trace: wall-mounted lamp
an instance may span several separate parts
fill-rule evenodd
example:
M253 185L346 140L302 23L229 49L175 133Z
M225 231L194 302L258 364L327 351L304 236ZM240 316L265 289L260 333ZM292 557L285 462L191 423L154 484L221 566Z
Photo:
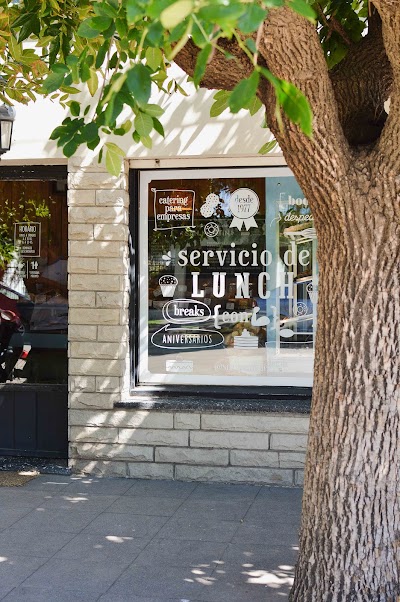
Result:
M13 123L15 119L16 113L15 108L8 105L4 104L0 108L0 155L10 150L12 137Z

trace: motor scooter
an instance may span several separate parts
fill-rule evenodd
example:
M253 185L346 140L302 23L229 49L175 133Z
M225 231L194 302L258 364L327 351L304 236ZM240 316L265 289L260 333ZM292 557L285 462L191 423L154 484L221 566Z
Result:
M9 380L14 369L21 370L25 367L26 362L32 346L28 344L23 344L20 354L16 357L14 350L10 345L11 340L13 335L18 333L23 335L25 331L24 326L19 316L13 311L0 308L0 383L4 383Z

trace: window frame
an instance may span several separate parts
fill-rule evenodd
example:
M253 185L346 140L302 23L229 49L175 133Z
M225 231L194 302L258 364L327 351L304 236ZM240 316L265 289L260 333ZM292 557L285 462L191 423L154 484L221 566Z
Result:
M192 384L168 384L144 383L139 381L140 324L141 314L140 308L141 292L140 282L141 278L140 271L141 222L140 217L142 193L147 189L149 177L154 178L154 174L159 173L160 180L170 174L178 178L183 174L188 178L193 177L193 172L207 172L207 177L216 177L220 175L221 167L215 166L183 167L179 166L160 168L157 163L154 167L134 167L129 170L130 207L129 212L129 242L130 264L129 278L130 282L130 318L129 322L130 330L130 393L133 398L139 395L144 395L149 397L161 395L167 399L187 397L191 403L197 398L209 401L216 400L253 400L276 402L284 404L289 401L298 402L309 404L312 392L312 385L236 385L216 384L212 385ZM283 162L279 165L224 167L224 172L238 177L249 176L258 177L254 173L266 169L271 176L294 175ZM294 411L294 407L288 411Z

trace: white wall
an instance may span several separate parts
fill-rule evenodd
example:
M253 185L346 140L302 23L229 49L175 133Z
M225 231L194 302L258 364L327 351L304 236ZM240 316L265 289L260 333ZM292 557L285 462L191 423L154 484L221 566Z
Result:
M153 139L154 147L150 150L134 143L130 135L123 138L117 137L112 139L125 150L127 157L139 159L161 159L167 157L192 157L196 156L211 157L221 156L240 157L252 156L257 157L259 148L271 137L268 130L262 129L263 113L262 109L253 119L246 110L234 115L227 111L217 118L210 118L209 113L214 92L204 90L194 93L193 86L184 83L185 78L181 71L177 70L179 81L187 92L191 92L190 96L155 94L151 102L160 102L166 112L161 119L166 133L165 140L154 132ZM2 157L2 164L21 163L55 163L66 162L62 153L49 138L52 131L68 114L60 105L47 99L40 99L26 106L16 105L17 114L14 126L12 149ZM78 150L77 155L86 155L87 151L82 147Z

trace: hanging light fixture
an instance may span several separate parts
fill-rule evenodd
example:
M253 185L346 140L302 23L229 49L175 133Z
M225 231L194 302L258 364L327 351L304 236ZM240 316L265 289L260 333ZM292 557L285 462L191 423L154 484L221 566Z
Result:
M13 123L14 122L16 113L14 107L4 104L0 108L0 155L1 155L10 150L12 137Z

